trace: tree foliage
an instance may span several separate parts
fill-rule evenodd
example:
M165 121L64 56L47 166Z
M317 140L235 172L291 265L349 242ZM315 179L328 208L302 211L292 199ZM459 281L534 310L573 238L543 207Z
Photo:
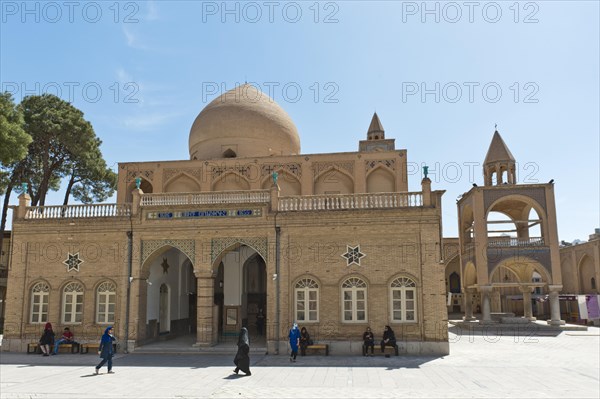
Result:
M4 193L10 176L10 171L14 163L23 159L27 155L28 146L32 140L31 136L24 131L23 126L23 116L20 109L16 106L10 93L0 93L0 194Z
M13 190L17 192L22 192L21 183L28 183L27 189L33 206L44 206L48 191L60 189L62 178L69 177L64 203L67 204L70 196L82 202L103 201L112 195L116 187L116 174L107 167L100 150L101 141L97 138L91 124L84 117L83 113L69 103L51 94L45 94L38 96L26 96L15 110L23 115L21 121L22 128L32 139L25 157L12 163L2 170L5 172L5 198L0 226L0 230L4 231L8 206L8 198Z

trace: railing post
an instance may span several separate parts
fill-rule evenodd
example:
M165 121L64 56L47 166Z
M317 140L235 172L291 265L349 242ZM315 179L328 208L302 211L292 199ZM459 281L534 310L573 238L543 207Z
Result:
M278 208L279 204L279 187L276 183L271 186L270 193L270 208L272 212L275 212L279 210Z
M426 178L423 178L421 183L422 185L422 194L423 206L428 207L432 205L431 194L431 181L429 178L425 177Z
M140 209L141 205L141 200L143 192L141 189L135 189L133 190L132 191L132 207L131 212L132 216L137 215Z
M27 207L29 207L31 202L31 199L29 195L25 192L24 192L17 198L19 199L19 203L16 214L17 219L24 219L26 215L27 211Z

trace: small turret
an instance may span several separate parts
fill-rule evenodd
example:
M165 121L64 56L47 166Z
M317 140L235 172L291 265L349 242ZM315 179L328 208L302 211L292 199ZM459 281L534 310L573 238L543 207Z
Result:
M497 130L494 133L494 134L484 162L483 170L486 187L493 185L493 175L496 174L495 184L498 185L505 183L512 184L516 184L516 163L515 159ZM506 171L506 181L504 181L503 174Z

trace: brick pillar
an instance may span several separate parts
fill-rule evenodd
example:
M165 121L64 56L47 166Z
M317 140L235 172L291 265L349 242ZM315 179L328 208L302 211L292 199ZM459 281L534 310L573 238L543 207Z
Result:
M213 303L214 292L213 283L213 277L209 274L204 273L197 278L197 323L196 334L197 334L195 346L211 346L215 344L213 337L213 330L216 326L213 325L213 312L214 308Z

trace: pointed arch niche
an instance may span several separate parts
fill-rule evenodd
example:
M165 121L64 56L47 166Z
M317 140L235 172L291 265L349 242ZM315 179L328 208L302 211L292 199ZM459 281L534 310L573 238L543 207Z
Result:
M213 191L242 191L250 189L250 185L247 179L236 173L230 172L219 177L213 184Z
M325 194L349 194L354 193L354 183L352 178L347 174L336 168L329 168L329 169L320 174L316 179L314 185L314 192L316 195Z
M164 193L180 193L197 192L201 191L200 186L196 180L184 173L181 173L168 181L164 188Z
M382 166L379 166L371 171L367 176L367 192L371 193L384 192L396 192L395 183L395 178L393 174L389 170Z
M299 180L291 174L281 170L277 171L278 175L278 183L280 190L279 196L296 196L301 195L301 184ZM268 176L263 182L262 189L270 189L272 185L272 177Z

